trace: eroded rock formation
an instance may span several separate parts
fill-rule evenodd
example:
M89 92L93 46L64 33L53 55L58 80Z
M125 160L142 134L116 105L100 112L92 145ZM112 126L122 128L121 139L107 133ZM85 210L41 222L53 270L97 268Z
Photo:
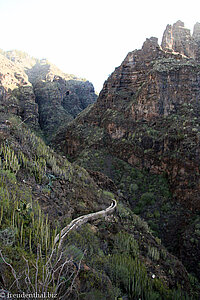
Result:
M35 97L32 86L28 79L28 77L24 70L3 55L0 54L0 107L1 112L9 113L20 116L30 125L36 128L40 127L39 126L38 119L38 106L35 101Z
M200 24L197 22L194 26L193 35L191 35L190 30L186 28L185 27L183 22L179 20L175 24L171 25L167 25L166 29L163 36L162 43L161 45L163 49L168 51L177 52L187 57L193 58L197 60L200 60L199 53L200 31Z
M52 135L63 122L69 122L73 120L75 116L88 106L90 104L96 101L97 96L96 95L92 83L78 78L73 75L66 74L45 59L40 60L33 58L21 51L14 50L6 52L1 51L0 58L1 102L3 112L6 106L6 111L21 116L23 121L31 125L37 129L41 128L45 134L48 140L51 140Z

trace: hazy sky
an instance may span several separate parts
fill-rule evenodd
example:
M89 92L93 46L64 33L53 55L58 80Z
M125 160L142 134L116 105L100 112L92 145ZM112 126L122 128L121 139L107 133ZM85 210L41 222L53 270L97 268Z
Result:
M62 71L86 78L94 84L96 90L99 91L102 87L103 83L116 67L120 65L128 52L141 47L146 38L153 36L158 37L160 42L163 31L167 24L172 24L180 19L184 22L186 27L192 30L195 22L200 22L200 2L192 0L186 2L177 0L158 1L154 0L145 1L123 0L22 0L0 0L0 48L7 50L17 49L27 52L31 55L38 58L46 58L50 61L58 66Z

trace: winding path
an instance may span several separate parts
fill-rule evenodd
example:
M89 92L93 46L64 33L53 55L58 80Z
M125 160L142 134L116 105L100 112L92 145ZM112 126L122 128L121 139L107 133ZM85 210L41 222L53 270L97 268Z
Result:
M117 205L117 201L116 200L112 200L112 202L110 206L104 210L99 211L95 213L91 213L86 215L81 216L71 221L70 224L63 228L60 233L56 235L54 242L54 246L57 242L59 242L59 246L58 247L60 248L63 241L67 234L71 231L76 229L80 226L91 220L93 220L104 217L108 215L113 213Z

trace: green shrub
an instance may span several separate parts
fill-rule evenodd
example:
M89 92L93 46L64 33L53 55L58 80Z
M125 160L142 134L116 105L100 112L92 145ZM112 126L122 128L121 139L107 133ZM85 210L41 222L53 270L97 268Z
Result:
M156 235L159 230L159 228L158 224L157 224L151 220L150 221L149 219L148 224L150 227L152 231L154 231L155 234L156 232Z
M110 197L108 198L114 199L114 194L108 191L104 190L103 193L104 195Z
M140 199L140 202L144 204L145 205L150 205L155 203L155 198L154 194L150 192L147 192L143 194L142 195Z
M156 218L160 218L160 212L157 210L155 210L154 213L154 217Z
M155 261L158 261L160 258L160 253L158 249L152 246L148 246L148 256Z
M139 254L139 247L137 242L132 235L125 232L120 232L114 236L114 243L113 247L114 249L113 251L117 253L124 253L130 254L134 257L138 256Z
M131 193L135 193L138 189L138 185L134 183L135 184L131 184L129 188L129 192Z
M117 212L120 218L125 219L130 219L132 218L132 214L133 214L131 210L123 205L122 203L118 203L117 208Z

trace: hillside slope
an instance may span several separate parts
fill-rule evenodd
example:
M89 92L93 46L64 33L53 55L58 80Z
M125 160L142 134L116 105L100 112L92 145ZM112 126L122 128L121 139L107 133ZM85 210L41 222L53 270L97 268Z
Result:
M55 268L62 268L62 274L69 284L57 291L57 287L60 283L60 277L54 279L55 285L48 281L47 290L52 293L58 293L60 299L67 299L63 296L67 293L71 299L77 299L77 294L84 299L89 299L95 295L96 299L110 299L127 294L130 300L140 296L144 299L161 299L173 299L180 296L187 300L186 292L196 295L197 291L193 290L191 278L182 264L161 245L161 241L153 236L147 224L132 212L126 205L123 199L117 195L117 190L113 183L108 185L109 179L102 175L100 180L95 182L85 170L76 164L72 164L45 145L43 141L38 137L17 118L11 114L1 114L0 139L0 195L1 199L0 206L0 253L2 258L1 263L0 280L1 288L5 293L34 292L37 284L37 291L41 293L46 283L42 277L42 270L34 265L46 266L47 270L45 276L53 276L54 268L50 265L45 265L51 258L54 265L56 257L52 256L54 237L75 217L107 208L115 197L118 202L117 211L105 219L99 219L81 227L67 236L67 240L62 245L62 260L56 262ZM29 284L26 283L25 276L29 276L27 272L31 272ZM15 286L12 274L16 274L18 280ZM78 263L80 266L74 274L73 269ZM8 262L16 272L11 272ZM131 280L131 287L127 282L127 277ZM67 264L65 269L63 263Z

